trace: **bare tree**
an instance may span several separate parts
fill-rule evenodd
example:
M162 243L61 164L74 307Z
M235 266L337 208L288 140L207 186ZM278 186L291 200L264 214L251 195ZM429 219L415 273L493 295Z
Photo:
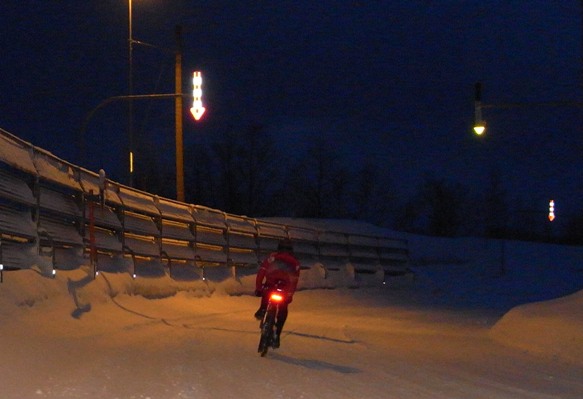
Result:
M455 236L462 223L461 216L463 212L465 191L461 185L456 183L449 183L444 180L427 179L424 187L422 190L422 194L429 213L429 233L438 236Z
M249 215L260 215L266 212L266 208L274 188L280 184L279 175L286 167L280 162L285 158L279 153L278 153L272 139L263 126L255 124L249 127L244 133L242 137L244 141L241 146L243 151L240 155L242 166L239 170L241 184L242 184L241 190L245 200L246 213Z
M404 215L400 221L400 227L413 232L428 234L438 236L455 236L459 231L462 225L462 217L466 203L466 190L460 184L447 182L446 180L427 176L421 186L417 195L406 204L402 213Z
M485 218L484 223L486 236L492 238L504 238L506 231L508 220L508 211L507 194L503 187L501 174L499 170L493 170L490 174L489 186L485 195L485 210L484 214Z
M296 164L289 179L291 188L296 197L293 204L296 216L321 218L334 217L346 217L345 199L348 192L349 174L345 168L338 162L338 157L325 140L316 140L308 150L307 154Z
M275 164L281 158L270 137L262 125L252 125L242 131L238 131L231 127L224 131L220 138L210 146L215 173L211 173L206 177L216 181L207 185L216 187L213 204L228 212L253 216L261 215L266 212L267 205L274 190L273 186L279 184L277 177L280 170Z
M347 204L350 208L352 217L357 219L366 220L382 225L387 225L391 223L391 217L395 208L396 195L387 176L383 176L377 166L367 162L355 175L349 204Z

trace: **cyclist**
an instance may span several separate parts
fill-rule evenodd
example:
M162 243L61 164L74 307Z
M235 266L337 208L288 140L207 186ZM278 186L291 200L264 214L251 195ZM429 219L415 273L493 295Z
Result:
M260 306L258 310L255 314L256 319L261 320L265 313L271 289L275 287L278 282L283 283L283 287L288 297L281 303L276 324L276 332L273 345L276 349L279 345L280 334L287 318L288 310L288 306L292 301L294 293L297 287L300 271L300 263L294 255L292 241L285 239L279 242L277 251L270 254L261 264L257 274L255 295L262 298Z

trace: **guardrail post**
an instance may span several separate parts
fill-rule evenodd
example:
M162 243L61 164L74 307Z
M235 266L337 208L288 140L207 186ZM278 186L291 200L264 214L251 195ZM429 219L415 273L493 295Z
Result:
M89 201L89 241L90 249L89 254L90 252L90 265L92 269L93 275L94 280L98 274L97 267L97 255L95 235L95 223L94 206L94 202L91 197ZM90 191L90 196L92 197L94 191Z

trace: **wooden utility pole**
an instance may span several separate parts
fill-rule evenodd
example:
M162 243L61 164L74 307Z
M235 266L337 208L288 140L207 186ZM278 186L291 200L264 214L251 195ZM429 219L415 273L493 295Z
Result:
M181 26L176 26L176 42L175 73L175 118L176 164L176 198L178 201L185 202L184 185L183 132L183 122L182 81L182 37Z

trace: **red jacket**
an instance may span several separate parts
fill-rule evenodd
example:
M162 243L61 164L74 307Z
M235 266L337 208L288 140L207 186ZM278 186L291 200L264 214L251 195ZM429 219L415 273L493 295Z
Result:
M261 264L256 279L256 290L261 290L263 285L274 286L278 280L282 280L286 282L286 289L290 295L293 295L297 287L300 273L300 264L293 254L286 252L273 252Z

